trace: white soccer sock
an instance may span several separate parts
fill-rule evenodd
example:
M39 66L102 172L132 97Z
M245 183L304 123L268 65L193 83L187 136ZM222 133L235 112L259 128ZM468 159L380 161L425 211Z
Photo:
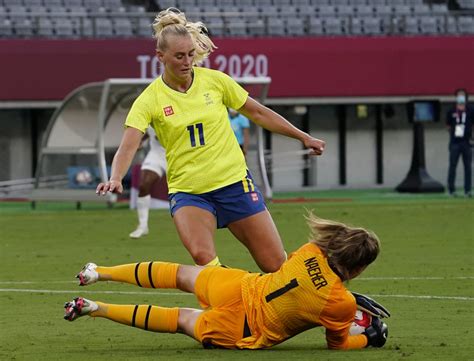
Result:
M151 195L147 195L147 196L137 198L137 209L139 225L140 228L144 229L148 228L148 225L149 211L151 199Z

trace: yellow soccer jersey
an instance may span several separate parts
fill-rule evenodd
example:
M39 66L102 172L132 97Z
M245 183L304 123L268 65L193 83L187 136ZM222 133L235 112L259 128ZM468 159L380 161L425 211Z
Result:
M272 346L308 329L318 326L325 326L327 342L330 348L363 348L368 341L364 335L349 336L348 332L356 311L356 304L353 295L346 289L341 280L330 268L325 257L316 245L308 243L293 253L277 272L263 275L250 274L242 280L242 295L249 326L252 336L240 340L236 345L241 348L263 348Z
M239 110L247 100L248 94L243 88L227 75L219 71L194 66L194 78L191 86L186 93L179 92L166 85L161 76L151 83L135 101L127 117L125 125L145 132L149 124L153 126L160 142L166 150L168 187L170 193L183 192L198 194L208 192L238 182L246 176L246 166L245 159L232 130L227 113L227 106Z

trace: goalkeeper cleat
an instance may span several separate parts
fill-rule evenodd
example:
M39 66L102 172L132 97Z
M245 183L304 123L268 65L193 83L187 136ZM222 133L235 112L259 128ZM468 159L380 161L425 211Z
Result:
M129 234L129 237L135 239L141 238L143 236L148 235L149 231L147 227L138 227L137 229Z
M99 277L99 275L97 271L96 272L97 265L93 263L87 263L82 269L76 276L79 280L79 286L83 286L87 285L92 284L98 281Z
M64 319L69 321L73 321L78 318L82 316L87 315L97 310L99 306L95 302L85 299L81 297L78 297L70 302L66 302L64 307L65 311Z

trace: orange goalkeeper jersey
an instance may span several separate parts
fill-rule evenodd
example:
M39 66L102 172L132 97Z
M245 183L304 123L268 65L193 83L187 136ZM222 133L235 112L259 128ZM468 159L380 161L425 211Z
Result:
M308 329L323 325L326 329L326 337L329 348L361 348L366 346L367 338L363 335L349 336L349 330L356 311L356 303L352 294L346 289L341 280L332 270L329 266L326 258L315 244L307 243L292 254L277 272L263 275L255 274L250 274L242 279L242 295L251 336L242 339L236 344L240 348L248 348L252 349L270 347Z

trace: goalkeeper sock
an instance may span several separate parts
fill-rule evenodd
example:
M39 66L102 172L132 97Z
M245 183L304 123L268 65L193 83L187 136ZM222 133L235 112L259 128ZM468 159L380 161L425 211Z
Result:
M90 317L102 317L126 325L139 328L150 331L168 333L176 333L178 325L179 308L167 308L149 305L122 305L108 304L100 302L96 302L99 307L98 310L90 313Z
M110 267L97 267L96 270L99 274L100 280L109 280L137 285L141 287L150 288L176 288L177 272L180 264L163 262L142 262L140 263L129 264Z

